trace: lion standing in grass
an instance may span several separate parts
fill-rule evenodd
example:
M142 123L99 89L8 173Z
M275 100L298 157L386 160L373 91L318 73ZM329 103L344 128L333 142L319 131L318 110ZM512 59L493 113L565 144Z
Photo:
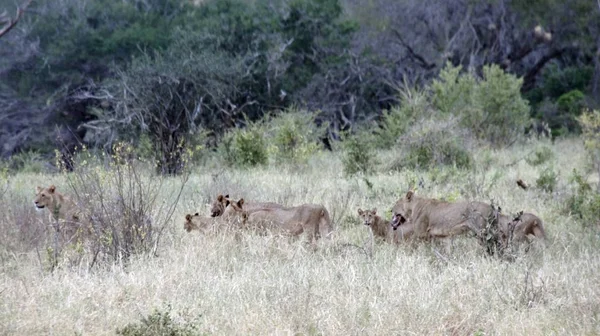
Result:
M47 209L49 213L50 222L54 224L55 229L63 234L67 238L69 239L80 233L83 228L82 223L82 214L75 202L65 195L57 191L55 186L52 185L46 188L43 188L39 186L36 187L36 194L33 202L37 209Z
M413 191L409 191L403 198L396 202L392 210L392 220L391 224L394 229L398 229L402 225L409 223L413 225L414 235L419 238L426 239L433 237L437 237L442 238L461 234L471 231L477 231L484 226L487 221L493 218L494 213L492 207L486 203L465 201L454 203L447 202L434 199L422 198L415 195Z

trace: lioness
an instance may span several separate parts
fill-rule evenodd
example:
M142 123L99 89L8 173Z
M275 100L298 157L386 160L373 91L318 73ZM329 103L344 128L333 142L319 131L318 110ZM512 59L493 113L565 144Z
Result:
M293 236L297 236L305 232L309 235L310 240L314 242L320 236L329 236L332 230L330 217L328 211L324 206L315 204L304 204L299 206L291 207L269 208L255 209L251 212L246 211L243 199L235 203L230 203L231 211L243 217L243 221L246 226L262 230L271 229L280 230Z
M525 213L521 210L513 220L509 216L502 214L498 214L498 222L502 237L502 241L505 248L508 244L509 238L512 234L512 241L518 243L527 242L531 242L530 237L532 236L543 241L546 237L543 222L539 217L531 213Z
M50 222L54 224L57 231L63 231L66 237L72 237L79 232L82 225L82 213L73 200L59 192L56 192L56 186L52 185L47 188L43 188L39 186L36 187L36 194L33 201L37 209L48 209L50 217Z
M490 218L493 218L493 210L491 206L485 203L479 202L470 202L466 201L454 203L447 202L434 199L422 198L415 195L413 191L408 191L404 197L397 201L392 210L392 219L391 224L394 230L408 222L413 225L414 235L419 238L428 239L432 237L446 237L461 234L473 230L477 230L482 227Z
M222 215L226 212L228 207L231 202L228 194L224 196L220 194L213 202L211 206L211 217L217 217ZM254 211L254 209L273 208L279 208L283 206L277 203L269 202L244 202L244 210L250 212Z
M371 210L363 210L359 208L358 211L359 218L362 220L364 225L369 227L375 237L376 236L382 238L387 242L396 242L397 244L397 239L394 239L395 232L390 224L377 215L377 211L376 207Z
M212 217L203 217L198 214L200 213L195 213L194 215L188 214L185 217L184 228L187 232L191 232L193 230L204 230L212 224L212 220L211 222Z

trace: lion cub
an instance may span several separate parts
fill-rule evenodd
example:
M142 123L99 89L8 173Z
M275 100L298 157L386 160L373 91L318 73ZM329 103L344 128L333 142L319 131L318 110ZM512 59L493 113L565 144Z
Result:
M368 226L372 231L373 235L382 238L387 242L399 243L398 234L393 230L392 226L381 217L377 215L377 211L376 207L371 210L363 210L359 208L358 211L359 218L362 219L364 225Z

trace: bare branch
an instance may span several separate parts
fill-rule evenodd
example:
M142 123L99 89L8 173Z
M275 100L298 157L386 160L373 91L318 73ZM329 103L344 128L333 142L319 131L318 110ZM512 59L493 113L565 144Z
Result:
M0 37L8 33L11 29L15 27L17 23L21 18L28 6L31 4L32 0L28 0L21 6L17 7L16 17L13 19L9 17L6 17L4 13L0 18L0 23L1 21L4 25L5 26L0 29Z

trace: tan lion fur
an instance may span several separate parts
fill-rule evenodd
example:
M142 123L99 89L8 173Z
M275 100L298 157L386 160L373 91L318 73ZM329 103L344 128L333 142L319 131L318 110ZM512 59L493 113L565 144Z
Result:
M256 229L263 232L269 230L279 231L292 236L298 236L303 233L307 233L311 241L315 241L320 236L329 236L332 230L331 220L328 211L324 206L316 204L305 204L293 207L268 208L254 209L250 212L245 209L246 205L242 199L236 203L231 202L229 207L232 215L242 216L243 222L246 228ZM227 210L224 216L228 214Z
M220 194L216 198L211 205L211 217L216 217L221 216L228 211L232 211L232 209L228 210L228 206L231 202L228 194L224 196ZM284 206L273 202L244 202L244 211L250 212L266 208L280 208Z
M358 216L362 221L364 225L369 227L375 237L383 238L387 242L396 242L397 244L397 239L394 238L395 233L389 222L386 221L377 215L377 211L376 207L371 210L363 210L359 208L358 211Z
M414 234L417 238L426 239L434 237L447 237L461 234L471 231L477 231L484 226L488 219L493 217L493 210L491 206L483 202L469 201L465 201L453 203L433 199L423 198L416 196L413 191L409 191L404 197L397 201L392 210L392 226L395 230L400 226L410 222L413 226Z
M90 227L84 223L85 219L81 210L71 198L57 191L55 186L51 185L45 189L37 185L35 197L33 201L37 209L47 209L49 213L50 223L67 238L70 239L75 236L89 231Z

